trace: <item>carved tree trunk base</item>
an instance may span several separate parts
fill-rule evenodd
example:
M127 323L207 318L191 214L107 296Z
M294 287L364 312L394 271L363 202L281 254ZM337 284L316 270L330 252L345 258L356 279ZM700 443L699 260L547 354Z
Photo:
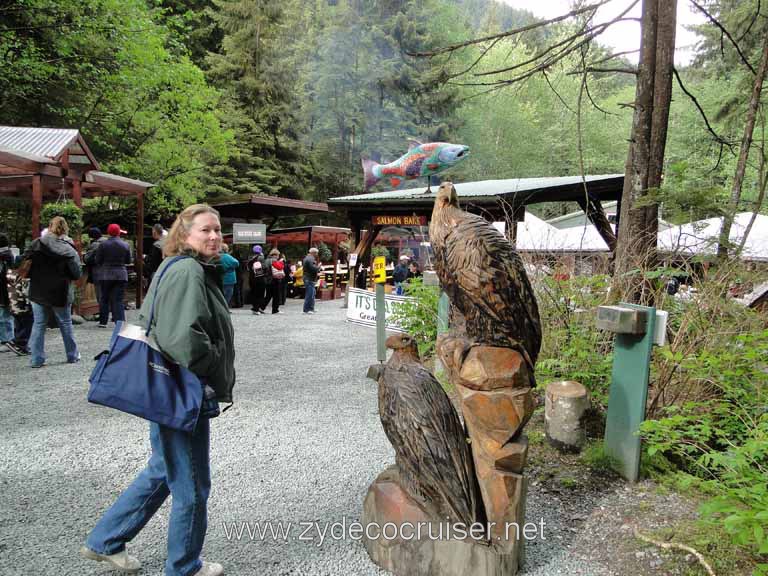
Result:
M370 487L365 498L361 523L364 528L376 525L369 530L372 536L379 528L384 530L384 535L374 539L363 536L363 543L370 557L378 566L399 576L515 576L523 556L522 539L489 544L485 538L475 541L468 536L463 540L444 519L430 519L414 500L400 487L398 467L394 465L383 471ZM517 512L524 517L525 484L522 480L517 485L520 498ZM419 529L421 538L417 539Z

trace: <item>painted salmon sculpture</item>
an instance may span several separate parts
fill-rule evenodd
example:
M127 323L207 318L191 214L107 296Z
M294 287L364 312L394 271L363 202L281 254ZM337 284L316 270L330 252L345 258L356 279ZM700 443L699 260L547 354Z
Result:
M396 160L388 164L379 164L371 160L363 158L362 163L364 172L365 190L369 189L382 179L388 178L392 186L396 188L405 180L411 180L423 177L427 178L429 183L429 177L453 166L466 158L469 154L469 146L441 142L423 143L410 139L408 152Z

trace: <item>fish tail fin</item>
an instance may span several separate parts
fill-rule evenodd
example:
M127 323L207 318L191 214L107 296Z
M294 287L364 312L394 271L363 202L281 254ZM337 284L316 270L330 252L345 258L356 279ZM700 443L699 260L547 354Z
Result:
M367 190L376 184L381 178L375 175L375 167L381 166L374 161L367 158L362 158L361 161L364 172L364 185L366 190Z

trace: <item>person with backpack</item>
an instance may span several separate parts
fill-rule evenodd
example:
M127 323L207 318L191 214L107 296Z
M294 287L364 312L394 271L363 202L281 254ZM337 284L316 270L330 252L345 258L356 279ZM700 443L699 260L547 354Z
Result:
M264 264L267 272L267 293L264 305L265 309L271 300L272 306L272 314L282 313L279 309L281 302L281 286L282 282L285 277L284 263L280 259L280 252L276 249L270 250L269 257Z
M253 250L254 256L249 260L248 265L249 278L251 302L251 309L253 314L258 315L264 314L266 303L264 302L266 286L267 286L266 280L265 261L263 254L263 248L259 245L254 245Z

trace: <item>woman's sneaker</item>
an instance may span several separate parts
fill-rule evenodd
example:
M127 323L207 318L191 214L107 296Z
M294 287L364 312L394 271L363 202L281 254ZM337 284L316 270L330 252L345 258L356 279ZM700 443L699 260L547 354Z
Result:
M19 346L13 342L9 341L4 343L6 348L13 352L19 356L29 355L29 350L26 349Z
M105 555L99 554L93 551L84 545L80 550L80 555L84 558L91 560L108 563L115 569L124 573L137 573L141 567L141 563L135 558L127 554L125 550L112 555Z
M193 575L196 576L220 576L224 574L224 569L221 564L208 562L203 561L202 566L200 570Z

